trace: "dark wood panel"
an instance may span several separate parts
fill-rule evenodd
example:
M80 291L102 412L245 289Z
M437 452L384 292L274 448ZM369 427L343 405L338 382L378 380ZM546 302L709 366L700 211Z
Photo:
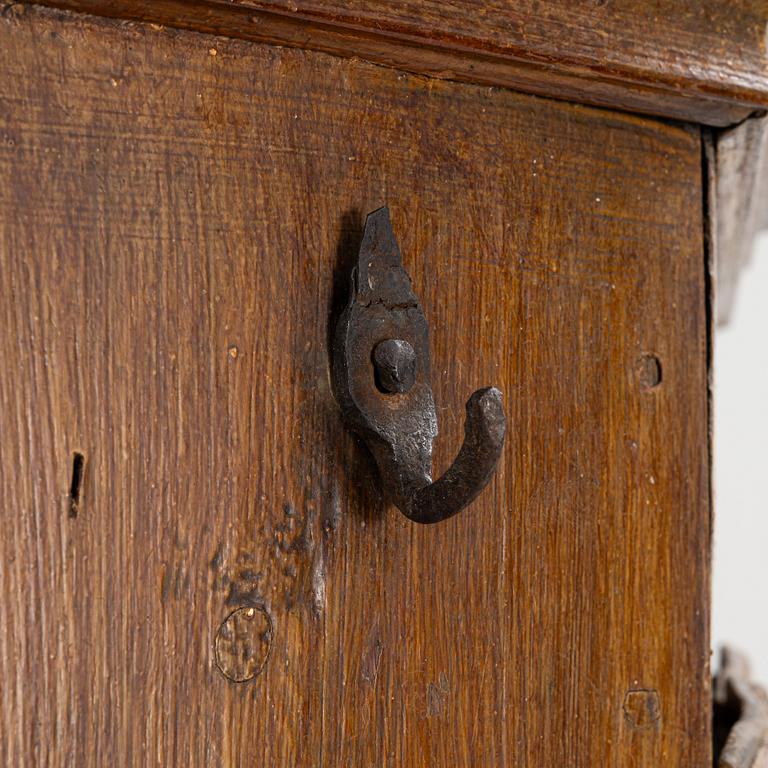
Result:
M4 532L0 540L0 762L7 765L524 766L688 766L709 764L707 370L700 136L696 130L484 88L435 81L329 56L39 10L12 11L0 17L0 452ZM370 462L343 428L328 385L328 319L366 212L389 202L406 264L431 325L435 392L441 423L435 469L445 466L461 440L464 400L475 387L493 383L504 391L511 430L498 476L471 509L436 527L418 527L380 503ZM72 506L74 454L84 456L83 481Z
M717 126L729 126L768 106L768 82L765 41L768 24L768 5L762 0L709 0L698 2L632 0L618 3L601 0L495 0L478 5L464 0L401 0L337 2L301 0L39 0L48 5L112 17L137 20L360 58L437 78L499 86L540 95Z

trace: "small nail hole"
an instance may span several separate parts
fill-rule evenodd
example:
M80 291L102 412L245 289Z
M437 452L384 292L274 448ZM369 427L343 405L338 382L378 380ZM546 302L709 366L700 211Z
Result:
M641 387L645 390L650 390L654 389L660 385L662 380L662 368L660 360L655 355L649 354L641 357L638 366L638 374Z
M72 472L69 496L69 518L76 518L78 514L81 494L84 470L84 455L76 451L73 455L73 461Z

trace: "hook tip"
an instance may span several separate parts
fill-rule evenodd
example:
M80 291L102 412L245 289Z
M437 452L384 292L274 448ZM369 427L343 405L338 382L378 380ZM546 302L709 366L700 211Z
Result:
M500 447L503 443L506 432L506 418L503 406L501 391L495 387L486 387L473 392L466 405L467 416L466 427L467 434L474 434L479 438L495 447Z

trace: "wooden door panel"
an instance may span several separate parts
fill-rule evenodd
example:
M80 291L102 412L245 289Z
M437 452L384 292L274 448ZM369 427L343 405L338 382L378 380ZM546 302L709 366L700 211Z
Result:
M431 80L323 55L27 8L0 17L0 414L4 533L0 546L1 754L7 765L530 766L706 765L708 758L708 499L706 333L700 138L696 129L483 88ZM465 398L478 386L494 384L504 392L510 430L499 473L471 508L444 524L420 528L380 502L373 464L343 426L329 386L329 318L341 300L366 211L389 203L403 258L430 323L435 394L441 427L435 469L445 468L461 442ZM70 499L74 453L85 458L76 517Z

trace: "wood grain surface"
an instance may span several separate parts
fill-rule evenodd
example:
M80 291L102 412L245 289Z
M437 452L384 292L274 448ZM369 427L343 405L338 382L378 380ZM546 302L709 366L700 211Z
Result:
M0 15L0 452L3 524L0 548L0 763L9 766L419 766L705 766L710 764L708 597L710 527L708 485L706 331L700 134L690 128L481 87L442 82L319 54L15 6ZM439 526L419 527L381 504L371 460L343 427L329 385L329 319L341 300L365 213L388 202L407 268L430 322L434 388L441 428L436 444L436 473L445 468L461 441L465 398L477 387L494 383L504 392L510 430L498 475L471 508ZM76 453L83 457L82 482L72 470Z
M44 4L106 16L136 20L355 57L438 78L500 86L551 97L718 126L733 125L768 106L768 3L762 0L488 0L480 3L461 0L142 0L38 0Z

